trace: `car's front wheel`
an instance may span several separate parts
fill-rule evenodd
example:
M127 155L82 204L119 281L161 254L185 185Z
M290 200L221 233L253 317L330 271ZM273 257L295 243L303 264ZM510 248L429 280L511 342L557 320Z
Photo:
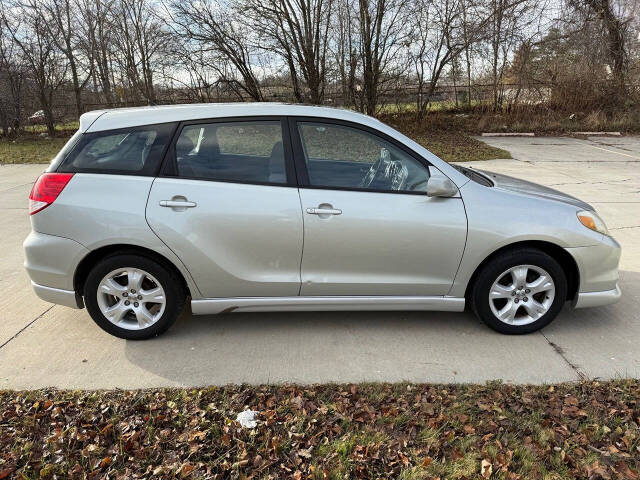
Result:
M88 312L96 323L104 330L120 338L136 340L149 338L163 333L174 323L184 304L185 294L180 282L171 271L149 258L143 256L128 254L116 254L108 257L96 264L87 277L84 290L84 297Z
M566 276L561 266L554 258L539 250L528 248L504 252L493 259L479 272L471 292L471 302L473 310L480 319L494 330L507 334L523 334L538 330L549 324L559 313L567 297L567 283Z

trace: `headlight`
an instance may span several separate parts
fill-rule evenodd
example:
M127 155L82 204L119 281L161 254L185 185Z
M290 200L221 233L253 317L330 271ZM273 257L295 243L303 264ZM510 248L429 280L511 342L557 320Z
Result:
M595 212L591 211L581 211L577 213L578 220L586 227L592 230L605 235L610 235L604 222Z

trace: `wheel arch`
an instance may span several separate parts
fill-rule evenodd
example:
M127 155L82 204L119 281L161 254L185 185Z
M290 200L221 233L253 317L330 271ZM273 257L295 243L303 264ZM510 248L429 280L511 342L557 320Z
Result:
M88 275L94 265L101 260L109 256L117 254L132 254L144 256L162 265L173 272L180 280L186 295L191 295L190 289L185 277L179 268L170 260L164 256L150 249L136 245L128 244L113 244L93 250L82 259L75 270L73 283L75 291L81 295L84 290L84 286Z
M465 298L468 299L480 271L497 256L505 252L525 248L534 248L544 252L556 260L560 265L565 273L567 280L567 300L573 300L577 294L580 282L580 276L578 266L571 254L558 245L551 242L536 240L527 240L513 243L503 246L490 254L476 267L467 285L465 292Z

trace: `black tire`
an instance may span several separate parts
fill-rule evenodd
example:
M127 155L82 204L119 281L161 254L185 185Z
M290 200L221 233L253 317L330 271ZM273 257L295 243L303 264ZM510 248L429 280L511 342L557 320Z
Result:
M137 254L125 253L111 255L98 262L88 274L84 288L84 301L90 315L97 325L107 332L120 338L131 340L139 340L151 338L162 334L175 322L183 307L186 295L181 280L174 272L155 261L147 257ZM165 310L160 318L152 325L144 329L132 330L120 327L109 321L103 314L98 304L97 294L98 286L105 276L114 270L127 267L141 269L152 275L161 285L164 290L166 298Z
M559 263L552 257L540 250L533 248L526 248L517 250L511 250L500 254L487 263L478 274L470 293L470 300L472 309L479 319L494 330L504 334L527 334L538 330L549 324L560 312L567 298L567 281L565 273ZM528 324L522 325L512 325L499 320L492 311L489 301L489 293L493 284L503 272L519 265L532 265L543 269L551 276L555 286L555 294L551 305L546 313L536 320Z

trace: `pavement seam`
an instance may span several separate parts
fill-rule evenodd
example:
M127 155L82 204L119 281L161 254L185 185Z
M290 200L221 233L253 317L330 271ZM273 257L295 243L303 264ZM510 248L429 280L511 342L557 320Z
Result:
M569 360L563 348L557 344L553 342L541 331L540 333L543 337L553 349L564 361L576 374L580 381L585 381L589 379L587 375L576 365Z
M0 346L0 350L3 348L13 340L16 338L24 331L38 320L48 313L51 309L55 307L55 305L52 305L22 328L15 334L3 343Z
M30 183L18 184L20 185L15 185L6 189L0 190L0 193L5 193L10 191L24 186L28 186L33 184L33 182L28 182Z
M631 226L626 226L611 228L608 230L614 230L629 229L640 228L640 225L635 225Z
M601 150L609 152L615 154L632 158L635 160L640 160L640 157L621 152L619 152L606 148L605 148L590 144L584 144L591 147L592 148Z

